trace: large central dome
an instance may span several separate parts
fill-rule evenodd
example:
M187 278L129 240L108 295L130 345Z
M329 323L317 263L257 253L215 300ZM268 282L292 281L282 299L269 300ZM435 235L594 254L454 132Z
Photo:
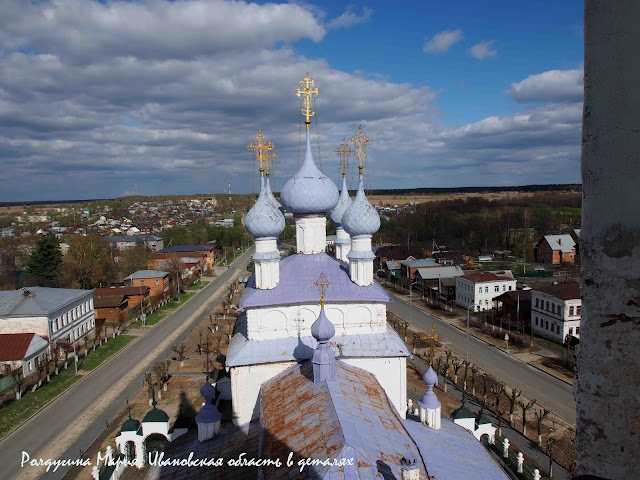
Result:
M306 151L304 161L297 173L285 185L281 192L280 199L286 210L298 215L324 215L335 207L338 201L339 193L335 183L322 173L315 164L312 156L309 132L306 132Z

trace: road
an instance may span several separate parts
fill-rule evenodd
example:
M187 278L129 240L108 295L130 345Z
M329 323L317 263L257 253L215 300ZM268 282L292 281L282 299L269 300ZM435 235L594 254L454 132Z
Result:
M536 399L540 404L545 406L564 419L575 424L576 416L572 386L519 360L472 336L469 336L469 360L509 385L523 391L526 396ZM466 333L451 325L415 307L411 307L411 324L426 332L431 328L431 324L435 323L439 333L443 338L443 344L463 357L466 353ZM409 304L393 295L393 302L387 305L388 310L406 320L409 319Z
M20 465L22 451L27 451L32 458L36 458L47 451L48 447L78 418L98 400L113 385L128 372L130 366L143 362L152 365L157 361L167 358L171 353L170 348L160 351L156 347L178 327L189 320L190 324L180 336L175 343L181 343L209 312L209 307L199 315L193 315L201 306L210 303L212 307L221 301L223 297L216 301L211 299L212 295L231 278L237 269L245 267L253 251L253 246L234 262L230 268L216 278L199 293L181 307L143 335L132 345L113 357L96 371L79 382L3 440L0 444L0 463L2 467L1 478L14 478L22 473ZM127 387L75 441L69 449L60 458L80 459L80 453L86 450L107 424L124 407L127 398L131 398L143 383L143 373L128 385ZM40 478L49 480L60 479L69 468L59 468L55 473L49 472Z

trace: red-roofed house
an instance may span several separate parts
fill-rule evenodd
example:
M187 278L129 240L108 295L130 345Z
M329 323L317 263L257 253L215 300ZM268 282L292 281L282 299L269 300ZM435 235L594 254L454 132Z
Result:
M456 304L464 308L472 307L473 311L477 311L488 310L492 308L500 306L500 301L494 306L494 299L502 294L502 293L516 289L516 280L505 276L501 276L488 272L478 272L456 277Z
M34 333L16 333L12 334L0 334L0 363L2 366L4 374L9 374L11 370L15 369L22 366L23 372L23 376L25 377L37 370L39 364L43 359L46 353L48 346L48 342L44 339Z
M573 237L567 233L563 235L546 235L538 242L534 248L534 255L537 263L557 265L564 263L574 264L576 257L576 243Z

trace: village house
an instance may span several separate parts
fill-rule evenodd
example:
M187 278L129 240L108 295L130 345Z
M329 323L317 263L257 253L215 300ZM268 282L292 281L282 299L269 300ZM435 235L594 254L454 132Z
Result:
M63 342L68 343L76 341L94 329L95 321L92 290L67 289L40 287L30 287L12 291L0 291L0 334L29 333L34 333L46 339L51 346L56 342Z
M99 329L105 323L112 325L119 325L125 321L128 317L128 308L129 298L125 295L120 294L108 295L101 295L96 297L94 293L94 304L96 323Z
M204 256L205 258L204 269L212 269L215 258L215 245L206 244L204 245L176 245L164 248L159 251L158 253L167 254L167 257L195 257Z
M425 258L423 259L417 259L400 261L401 277L405 283L415 280L415 274L418 268L424 268L435 267L439 266L436 261L432 258Z
M143 245L148 249L152 251L160 251L163 247L163 242L162 238L154 235L115 235L111 236L105 236L101 238L108 243L120 250L133 247L137 245Z
M566 340L567 336L580 337L581 308L582 304L579 285L576 281L563 284L538 287L531 291L531 315L532 327L535 334L561 344Z
M420 284L426 295L428 295L433 298L439 298L445 302L451 299L455 299L455 278L465 275L460 266L436 266L428 268L418 268L414 280ZM447 281L447 287L443 288L443 281Z
M503 293L494 299L498 302L502 304L502 316L513 325L529 326L531 321L531 299L532 295L531 290L511 290Z
M456 278L456 304L464 308L473 307L473 311L491 310L495 306L499 307L500 303L494 304L494 300L502 293L516 289L516 280L488 272L466 274Z
M0 363L2 366L2 373L9 376L13 370L22 367L22 376L26 377L38 369L40 362L42 362L47 354L48 344L47 340L34 333L15 333L11 334L0 334Z
M534 256L537 263L556 265L560 265L564 263L574 264L576 255L576 243L570 234L562 235L546 235L538 242L534 248Z
M384 263L390 260L396 261L405 260L414 260L419 254L412 249L411 250L402 245L381 245L375 250L374 267L374 272L377 272L384 268Z
M140 270L128 276L123 279L125 286L136 287L141 287L148 286L150 289L150 297L163 298L168 297L170 289L170 277L168 272L156 270Z
M133 315L138 315L142 312L140 305L142 301L146 309L150 303L151 290L149 286L140 286L136 287L124 287L96 288L94 291L94 305L98 299L107 296L127 296L127 317ZM96 313L96 318L104 318L100 314Z

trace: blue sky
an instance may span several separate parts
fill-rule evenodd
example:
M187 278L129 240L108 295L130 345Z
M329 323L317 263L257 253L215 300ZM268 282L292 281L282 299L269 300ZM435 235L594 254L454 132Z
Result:
M261 127L280 155L273 170L276 190L293 174L297 165L300 121L297 99L292 93L308 69L322 92L317 101L320 154L325 172L338 181L338 163L333 151L342 137L351 137L360 123L373 141L368 148L367 184L379 188L439 187L579 182L580 131L582 91L582 1L496 2L377 2L255 3L214 0L165 0L118 1L64 0L33 2L8 0L0 4L0 180L7 186L0 194L0 201L114 197L137 192L150 195L222 192L230 178L237 192L257 190L255 161L244 147Z

